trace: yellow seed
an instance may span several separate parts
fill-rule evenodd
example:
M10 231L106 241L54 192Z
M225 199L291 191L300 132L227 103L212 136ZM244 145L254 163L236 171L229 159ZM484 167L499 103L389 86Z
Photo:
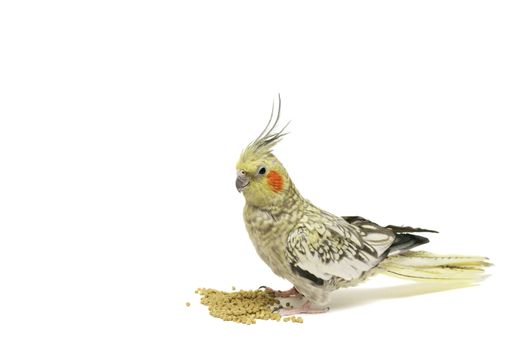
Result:
M279 300L264 291L258 290L243 290L235 291L236 287L232 287L233 292L226 292L213 289L203 288L196 289L196 293L201 296L200 303L208 307L210 315L225 320L245 324L255 324L257 320L272 320L279 321L282 319L280 314L275 309L275 305L279 305ZM301 323L300 318L288 317L283 319L284 322L296 322Z
M190 302L186 302L185 304L188 308L191 304Z

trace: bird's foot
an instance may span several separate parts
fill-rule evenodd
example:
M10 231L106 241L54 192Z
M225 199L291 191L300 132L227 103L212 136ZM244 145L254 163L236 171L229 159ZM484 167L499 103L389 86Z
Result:
M299 314L311 314L324 313L328 311L329 311L329 307L322 308L318 308L314 307L313 306L310 301L306 301L304 304L298 307L287 308L283 308L279 310L280 315L283 316L289 316Z
M301 293L294 287L288 290L284 291L274 290L271 288L264 286L262 286L258 289L264 289L267 293L271 294L275 297L282 298L297 297L301 296Z

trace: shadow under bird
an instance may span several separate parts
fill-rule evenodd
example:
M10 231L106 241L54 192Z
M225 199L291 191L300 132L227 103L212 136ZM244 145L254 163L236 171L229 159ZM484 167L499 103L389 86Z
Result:
M429 242L427 238L414 234L424 232L437 232L432 230L402 226L382 226L358 216L337 216L321 209L302 197L290 178L285 168L272 152L272 148L283 138L285 127L276 131L280 115L281 101L278 96L277 108L273 108L269 122L259 136L244 149L237 164L236 189L244 195L246 202L243 215L247 230L259 256L277 275L291 282L293 287L286 291L267 290L278 297L304 296L306 300L301 306L280 310L282 315L324 312L328 310L330 292L337 289L356 285L376 272L407 279L428 282L447 282L471 284L480 281L484 276L484 268L490 265L487 258L476 256L440 255L422 251L414 252L413 248Z

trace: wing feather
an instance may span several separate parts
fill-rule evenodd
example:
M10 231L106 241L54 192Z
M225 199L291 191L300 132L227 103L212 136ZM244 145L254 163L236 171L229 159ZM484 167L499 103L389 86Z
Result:
M394 234L389 230L368 221L364 222L365 227L350 223L341 218L325 212L321 212L312 219L303 220L294 231L289 234L287 241L287 257L289 262L293 267L297 267L315 277L326 281L336 277L348 280L352 280L360 277L365 272L376 266L384 257L385 253L394 240Z

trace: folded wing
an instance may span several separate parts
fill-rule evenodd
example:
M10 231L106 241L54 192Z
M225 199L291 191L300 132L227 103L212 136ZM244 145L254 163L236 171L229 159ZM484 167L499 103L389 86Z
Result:
M339 278L347 280L351 280L361 277L363 273L378 265L387 255L389 248L395 240L395 234L390 230L368 221L351 223L340 217L325 212L321 212L316 215L307 216L288 237L287 244L287 258L293 270L299 275L310 280L315 284L319 285L333 278Z

